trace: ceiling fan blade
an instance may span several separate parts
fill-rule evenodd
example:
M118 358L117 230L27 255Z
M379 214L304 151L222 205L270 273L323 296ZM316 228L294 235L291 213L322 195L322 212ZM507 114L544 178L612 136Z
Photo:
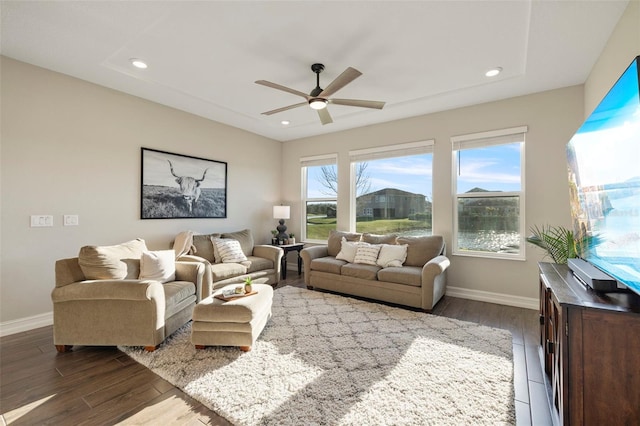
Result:
M334 103L332 104L351 106L368 108L381 109L385 106L385 102L379 101L360 100L350 99L337 99L329 99L329 103Z
M262 113L262 115L270 115L285 111L291 109L299 107L308 105L308 103L307 102L303 102L301 103L295 104L283 107Z
M259 84L268 87L287 92L295 95L300 96L308 100L310 99L310 96L304 93L297 90L286 87L278 84L263 80L259 80L254 83Z
M349 67L341 74L328 85L319 95L319 97L326 97L330 96L354 80L362 74L361 72L351 67Z
M333 121L329 112L327 108L322 108L324 109L317 110L318 112L319 117L323 125L333 123Z

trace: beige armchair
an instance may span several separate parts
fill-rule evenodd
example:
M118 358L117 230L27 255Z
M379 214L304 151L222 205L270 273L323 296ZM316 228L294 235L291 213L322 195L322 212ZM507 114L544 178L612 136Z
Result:
M201 263L173 261L175 266L175 276L168 279L140 279L140 258L143 252L147 252L144 240L136 240L116 246L94 247L83 248L78 257L58 260L55 265L55 287L52 292L54 323L54 344L59 352L69 351L73 345L108 346L122 345L131 346L143 346L151 352L167 337L191 319L194 307L200 298L205 269Z

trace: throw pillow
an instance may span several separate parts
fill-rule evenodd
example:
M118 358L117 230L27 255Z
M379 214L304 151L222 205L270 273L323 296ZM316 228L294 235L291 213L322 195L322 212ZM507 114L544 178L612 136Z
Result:
M406 259L407 253L408 244L397 245L383 244L381 247L376 264L384 268L389 267L401 267Z
M212 245L213 256L213 260L212 263L222 263L222 259L216 246L216 242L225 241L229 241L232 239L226 239L220 238L220 235L209 238Z
M214 246L215 246L221 258L223 263L236 263L248 260L244 253L239 242L236 240L229 239L231 240L219 240L214 242Z
M354 263L356 253L359 243L355 242L347 241L345 237L342 237L341 248L340 252L336 255L336 259L344 260L350 263Z
M146 244L143 239L137 239L120 244L109 246L85 246L81 248L78 257L79 265L86 279L92 280L111 279L137 279L139 275L140 261L141 254L147 250Z
M160 251L155 251L143 252L140 261L140 279L147 279L156 280L164 283L175 280L175 250L162 250Z
M329 256L337 256L341 249L341 243L343 236L348 241L360 241L361 237L361 233L351 233L340 231L332 230L328 236L327 245L327 251Z
M357 248L356 254L354 259L354 263L358 263L372 265L376 265L376 263L381 246L379 245L364 243L360 243Z
M244 230L222 234L221 238L226 239L233 239L239 242L243 252L247 256L251 256L253 251L254 245L254 240L250 229L244 229Z

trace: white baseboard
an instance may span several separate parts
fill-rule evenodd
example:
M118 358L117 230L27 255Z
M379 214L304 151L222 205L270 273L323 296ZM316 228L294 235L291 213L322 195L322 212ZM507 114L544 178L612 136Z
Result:
M530 298L483 291L456 287L447 286L446 293L447 296L456 297L473 300L486 302L523 308L537 310L539 309L539 300L536 298Z
M6 336L42 327L48 326L53 324L53 312L46 313L24 318L0 323L0 336Z

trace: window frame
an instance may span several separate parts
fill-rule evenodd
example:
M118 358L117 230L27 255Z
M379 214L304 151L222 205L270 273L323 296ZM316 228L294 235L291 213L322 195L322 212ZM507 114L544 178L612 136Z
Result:
M356 232L357 202L356 173L356 163L372 160L379 160L425 154L434 154L435 139L427 139L419 141L377 147L348 151L350 170L349 217L349 228L350 232ZM432 197L432 207L431 230L432 234L436 234L433 228L434 220L433 197ZM431 183L431 193L433 196L433 177ZM433 165L434 161L432 161L432 177L433 175Z
M526 226L525 209L526 203L525 158L526 134L529 126L520 126L511 128L475 133L451 137L452 149L452 218L453 222L452 233L452 255L475 257L526 261ZM518 219L519 243L519 253L501 253L472 250L460 250L458 242L459 234L458 205L460 199L481 198L499 198L516 196L520 199L518 205L519 211ZM507 145L505 144L520 143L520 191L494 191L471 193L458 193L458 166L459 152L464 150L477 149L492 146Z
M338 153L327 154L300 158L301 176L301 224L301 241L313 243L326 243L326 240L311 239L307 238L307 202L335 202L337 212L338 206L338 194L334 197L326 197L308 198L308 177L307 168L330 165L336 165L336 175L339 176L338 163Z

